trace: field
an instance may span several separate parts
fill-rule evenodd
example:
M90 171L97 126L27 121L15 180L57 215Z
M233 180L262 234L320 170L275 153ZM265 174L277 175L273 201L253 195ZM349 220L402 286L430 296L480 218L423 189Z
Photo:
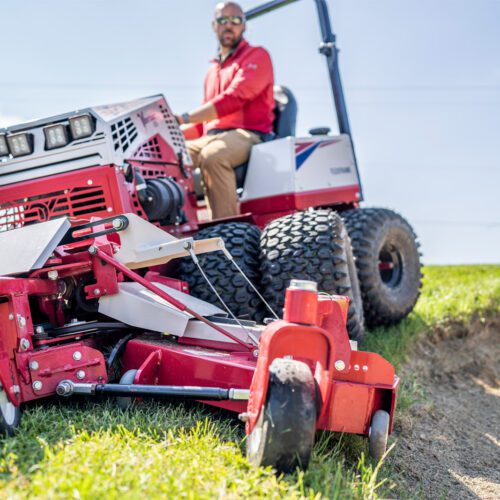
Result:
M110 401L61 403L56 400L26 407L21 427L14 438L0 440L0 498L129 498L166 496L192 498L280 497L339 498L412 497L429 494L428 486L419 474L412 475L406 466L415 453L425 454L430 445L417 432L418 446L413 452L409 439L415 432L413 423L419 412L426 414L434 385L433 374L424 365L442 346L459 339L465 341L482 326L493 325L488 330L490 337L500 322L500 266L426 267L423 292L416 309L403 323L395 327L369 332L362 349L380 352L391 361L404 376L399 401L395 443L384 464L375 464L366 458L366 442L358 437L327 434L319 436L308 472L278 477L270 469L249 467L244 455L244 432L242 424L229 414L205 408L196 404L170 404L144 403L128 413L119 412Z

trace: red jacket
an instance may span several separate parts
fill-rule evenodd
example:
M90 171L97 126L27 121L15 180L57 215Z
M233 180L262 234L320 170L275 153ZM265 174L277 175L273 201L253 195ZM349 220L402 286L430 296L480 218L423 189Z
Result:
M218 58L213 60L205 78L204 87L204 103L211 102L217 110L218 118L202 125L198 123L197 130L199 136L213 129L229 129L240 128L267 133L271 133L274 119L274 100L273 89L274 79L272 63L269 53L263 48L250 46L248 42L243 39L232 54L222 63Z

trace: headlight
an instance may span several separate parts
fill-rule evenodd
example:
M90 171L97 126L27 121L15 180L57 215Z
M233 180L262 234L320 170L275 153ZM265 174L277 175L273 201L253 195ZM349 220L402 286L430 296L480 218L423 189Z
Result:
M92 117L89 115L80 115L69 119L70 126L71 132L73 139L77 139L84 138L88 137L92 135L94 131L94 123Z
M30 154L33 152L33 135L29 133L21 133L7 136L7 140L10 152L14 157L18 157Z
M0 137L0 157L7 156L10 154L5 134L1 134Z
M60 124L47 127L43 129L45 137L45 148L48 150L54 149L66 146L69 141L67 129L65 125Z

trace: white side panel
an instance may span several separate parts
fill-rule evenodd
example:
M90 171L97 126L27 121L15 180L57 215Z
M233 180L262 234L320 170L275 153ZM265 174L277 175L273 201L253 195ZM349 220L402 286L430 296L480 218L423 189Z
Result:
M23 273L43 267L43 266L62 239L70 227L70 223L67 217L46 222L27 226L9 231L0 232L0 276L11 275Z
M235 343L234 341L215 330L208 325L196 320L191 320L188 324L184 334L184 338L191 338L195 339L215 341L231 343ZM218 324L221 328L227 331L243 341L251 344L252 340L248 334L248 330L257 339L259 339L264 327L255 327L257 326L241 328L239 325L232 325L224 323L225 324Z
M254 146L252 150L243 191L240 201L247 201L253 199L293 192L295 188L294 184L295 170L294 145L294 139L290 137L279 139Z
M132 326L146 330L169 334L177 336L183 336L189 320L192 316L179 310L175 307L135 282L119 283L119 294L104 296L99 299L99 313ZM203 316L221 315L226 316L225 312L212 305L159 283L153 283L158 287L186 305L194 311Z
M350 139L346 134L338 136L323 136L311 138L296 139L296 155L297 165L295 185L297 192L320 190L330 188L336 188L356 185L359 183Z

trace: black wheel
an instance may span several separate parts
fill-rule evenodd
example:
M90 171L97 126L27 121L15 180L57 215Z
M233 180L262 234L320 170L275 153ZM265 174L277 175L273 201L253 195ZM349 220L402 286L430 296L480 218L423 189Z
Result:
M378 461L381 459L386 451L389 431L390 416L385 410L379 410L373 415L369 433L369 453L372 458Z
M269 385L265 404L262 409L258 421L247 438L247 456L252 465L263 466L272 466L280 472L292 472L298 467L304 469L308 466L314 442L316 419L316 395L314 379L309 368L305 363L293 360L275 359L269 369Z
M357 275L348 236L342 220L337 213L326 209L300 212L272 221L263 231L261 239L261 280L263 295L277 313L282 314L285 291L292 278L312 280L318 282L318 290L332 294L347 295L351 298L347 326L350 337L355 340L361 340L363 333L363 312Z
M261 301L243 277L221 252L213 252L198 256L201 266L216 289L235 316L248 319L256 319L259 311L262 307ZM236 222L230 222L220 224L203 229L195 235L195 239L203 239L217 237L221 237L224 241L226 247L233 256L235 261L254 285L258 288L259 284L259 251L260 229L252 224ZM212 304L222 307L220 303L191 259L185 258L180 261L179 272L179 278L187 282L192 295Z
M134 383L134 379L137 372L138 371L134 369L130 369L123 374L118 384L128 385L132 385ZM122 410L126 410L132 407L133 403L134 405L135 398L129 397L116 397L116 402L118 407Z
M20 407L16 406L10 402L4 389L0 389L0 434L8 436L13 436L15 429L19 426L21 418L21 411Z
M366 323L370 326L390 325L399 322L411 312L420 294L421 282L421 266L417 238L408 222L398 214L388 209L369 208L351 210L341 213L350 236L357 267Z

